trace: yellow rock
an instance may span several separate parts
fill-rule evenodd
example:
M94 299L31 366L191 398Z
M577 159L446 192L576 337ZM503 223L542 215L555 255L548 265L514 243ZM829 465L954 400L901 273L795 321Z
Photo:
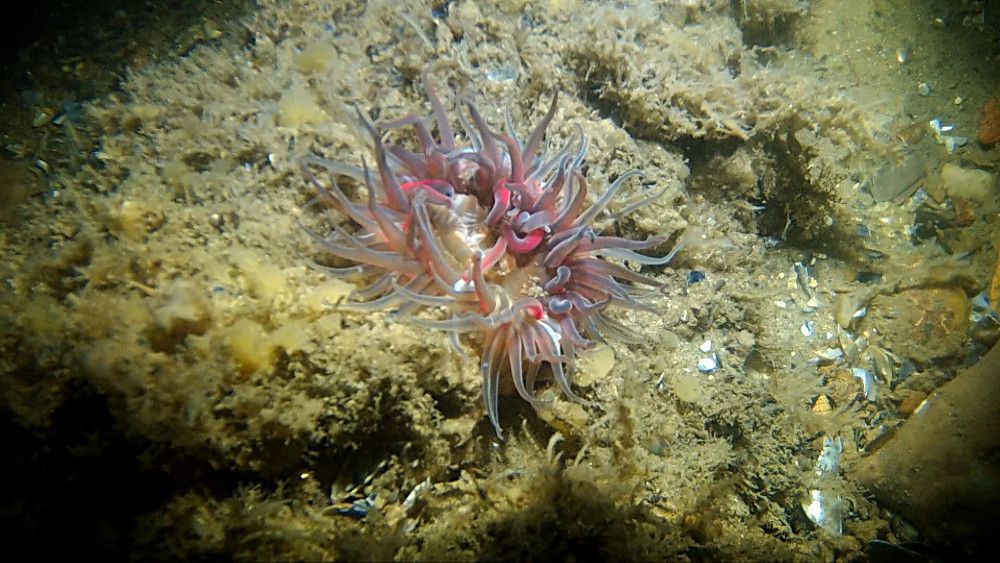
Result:
M349 295L356 287L352 284L339 279L330 279L313 288L305 297L303 304L311 311L315 313L321 313L326 311L334 306Z
M675 395L681 400L687 403L697 403L704 395L704 389L699 377L693 374L677 372L670 377L670 384Z
M337 55L337 51L331 43L327 41L319 41L306 48L294 58L293 63L296 69L304 74L310 74L325 71L328 67L330 61L334 60Z
M309 342L311 332L309 322L302 319L296 319L275 329L269 336L268 339L272 344L283 349L286 353L291 353L302 350Z
M993 174L984 170L965 168L952 163L945 163L941 170L941 178L945 191L952 197L959 197L979 203L987 201L994 193L996 178Z
M263 255L251 249L239 248L233 250L229 257L231 262L239 269L248 290L253 296L263 299L273 299L287 291L287 283L285 275L278 267L273 264Z
M615 363L615 356L613 350L605 344L599 344L593 348L580 353L577 363L577 370L574 376L575 383L583 387L587 387L591 385L596 381L606 376L611 370Z
M285 127L298 127L305 124L316 123L326 121L330 118L325 111L318 104L313 94L308 91L304 85L296 84L282 94L278 104L277 123Z
M270 365L273 345L269 340L262 325L252 320L243 318L236 321L227 329L227 342L229 351L234 361L240 368L241 372L247 375Z

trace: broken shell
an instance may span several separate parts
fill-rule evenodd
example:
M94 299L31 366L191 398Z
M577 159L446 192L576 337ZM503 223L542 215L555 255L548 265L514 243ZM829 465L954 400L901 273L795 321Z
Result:
M943 145L944 144L946 151L950 154L954 153L958 149L964 146L968 143L968 138L963 136L944 136L940 138Z
M911 47L909 43L905 43L896 49L896 59L899 64L904 64L908 62L910 58L911 54Z
M855 368L850 369L853 376L861 380L863 387L863 392L866 399L873 402L877 397L876 386L875 380L869 371L862 368Z
M825 365L838 361L844 356L844 351L840 348L828 348L818 353L814 363Z
M420 497L431 488L431 483L429 478L414 487L403 501L402 506L408 516L412 517L418 514L425 504Z
M809 519L816 525L826 530L833 535L842 535L844 504L840 496L816 489L812 489L809 498L801 503L803 510Z
M799 287L806 297L812 297L814 293L813 290L818 284L817 283L809 271L809 267L801 262L795 262L794 267L797 282Z
M815 333L815 321L809 320L805 320L800 327L800 331L803 336L808 337L812 337Z
M41 110L37 112L32 121L32 126L38 128L36 127L41 127L47 124L51 121L54 116L53 113L47 110Z
M859 351L859 346L856 340L847 332L837 326L837 334L840 348L843 352L843 354L848 362L853 362L858 355Z
M897 357L881 347L876 346L872 346L869 350L873 366L877 375L884 379L887 383L891 385L893 380L893 363L900 363Z
M348 505L342 502L339 506L335 505L334 509L338 514L359 519L364 518L376 505L377 496L373 493L366 497L352 502Z
M842 437L838 436L834 438L825 437L820 455L817 460L816 473L819 476L831 475L838 472L840 460L844 449Z
M697 365L699 370L703 373L711 373L715 372L718 368L718 356L714 353L709 357L704 357L699 360Z

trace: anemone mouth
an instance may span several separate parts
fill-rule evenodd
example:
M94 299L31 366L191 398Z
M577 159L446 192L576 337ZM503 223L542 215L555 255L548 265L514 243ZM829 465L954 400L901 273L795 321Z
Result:
M570 142L546 159L541 144L558 105L555 95L545 115L524 141L517 136L508 113L505 134L492 131L472 101L463 99L469 118L458 116L468 146L463 148L425 71L422 82L432 109L433 135L426 119L411 114L376 126L357 113L373 144L374 168L362 158L361 167L310 155L300 160L305 175L317 192L316 203L337 209L344 217L327 236L303 227L322 249L350 266L321 269L336 277L364 275L371 280L342 308L364 312L387 311L392 319L447 332L455 352L466 358L460 336L472 333L482 336L480 365L485 411L498 437L503 437L498 412L500 380L509 375L519 396L533 405L541 402L532 393L539 370L547 363L557 386L571 400L588 403L573 391L572 377L577 351L590 347L595 339L636 339L634 332L604 314L612 306L655 312L634 293L637 286L661 287L657 280L609 260L624 260L640 265L665 265L677 250L661 258L638 253L665 242L658 238L637 241L598 233L592 225L626 182L640 174L633 170L618 177L588 206L588 184L582 169L588 141L579 129ZM382 140L388 130L412 127L419 146L414 150ZM345 177L365 187L365 198L351 198L337 180ZM631 212L656 198L662 191L626 205L623 211ZM421 312L443 311L429 317Z

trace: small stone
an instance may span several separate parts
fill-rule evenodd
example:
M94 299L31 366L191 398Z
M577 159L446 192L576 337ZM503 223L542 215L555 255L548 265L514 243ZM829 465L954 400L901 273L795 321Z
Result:
M929 85L925 82L920 82L917 86L917 93L922 96L929 96L931 92Z
M975 211L974 207L969 200L961 197L954 197L952 201L955 214L954 223L955 227L967 227L974 223L975 219Z
M910 389L902 389L897 394L899 398L899 411L902 416L909 417L928 395L924 392Z

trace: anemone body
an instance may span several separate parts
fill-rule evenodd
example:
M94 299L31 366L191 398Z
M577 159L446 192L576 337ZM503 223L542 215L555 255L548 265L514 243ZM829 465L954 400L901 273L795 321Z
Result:
M603 314L611 306L650 310L634 295L636 285L659 286L657 281L607 259L625 260L646 265L666 263L671 257L655 258L635 252L664 242L660 239L637 241L599 234L592 226L625 181L638 173L624 173L588 206L588 184L582 170L588 140L579 132L569 144L548 157L541 154L544 132L556 113L556 95L543 119L524 141L516 136L508 114L505 133L492 131L472 101L462 100L469 116L458 115L463 134L457 135L425 73L423 85L434 112L428 120L412 115L376 125L358 114L374 145L374 167L358 166L309 155L301 161L305 174L318 191L318 200L344 215L333 222L333 232L326 236L307 229L324 250L349 265L337 268L323 267L331 276L365 276L370 284L354 293L346 308L363 311L389 311L392 317L420 326L448 331L453 348L465 358L459 335L478 335L481 352L480 369L486 413L498 436L502 436L497 409L501 378L508 374L519 396L534 404L534 380L544 365L567 398L586 403L573 391L571 376L578 351L605 337L632 339L632 332ZM389 131L411 127L417 141L416 151L384 139ZM340 185L345 177L353 180L350 192ZM444 311L430 319L422 310ZM628 206L632 210L653 197ZM326 171L325 182L316 173Z

